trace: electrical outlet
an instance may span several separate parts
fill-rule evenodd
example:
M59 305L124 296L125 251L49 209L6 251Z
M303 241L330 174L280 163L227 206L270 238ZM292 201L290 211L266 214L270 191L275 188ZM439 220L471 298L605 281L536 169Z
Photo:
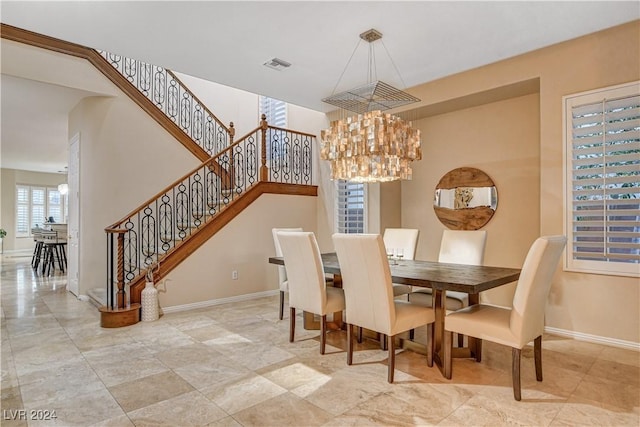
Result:
M237 280L238 278L238 272L235 270L233 270L232 273L232 280Z

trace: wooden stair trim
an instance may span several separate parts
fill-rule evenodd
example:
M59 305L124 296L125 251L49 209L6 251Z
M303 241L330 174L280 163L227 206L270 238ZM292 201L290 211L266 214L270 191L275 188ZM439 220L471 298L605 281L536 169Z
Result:
M205 161L211 157L204 149L197 144L175 123L171 120L110 64L95 50L87 47L2 23L0 23L0 37L20 43L84 59L88 61L131 99L189 151L201 161Z
M317 196L318 187L310 185L276 183L271 182L259 182L233 201L223 210L208 221L201 228L170 251L161 261L159 270L155 277L161 278L170 272L231 221L259 197L263 194L275 194L309 196ZM141 293L145 285L145 275L140 275L130 282L130 297L132 303L139 303L141 299Z

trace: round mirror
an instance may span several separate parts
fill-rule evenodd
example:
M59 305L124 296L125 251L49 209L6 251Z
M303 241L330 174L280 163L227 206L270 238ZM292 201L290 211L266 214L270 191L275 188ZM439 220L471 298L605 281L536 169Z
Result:
M449 229L462 230L476 230L481 228L490 221L497 207L497 191L494 183L488 175L479 169L463 167L451 171L444 175L436 186L434 201L434 210L439 220Z

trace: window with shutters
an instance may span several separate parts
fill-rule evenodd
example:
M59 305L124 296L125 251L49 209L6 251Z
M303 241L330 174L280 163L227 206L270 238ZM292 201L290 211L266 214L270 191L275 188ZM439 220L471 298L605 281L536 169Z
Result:
M566 270L602 274L640 276L640 81L628 84L564 97L566 164L566 196L565 200L566 226L568 241L565 266Z
M336 231L340 233L366 233L366 184L339 180L336 183Z
M283 101L263 96L260 96L260 114L265 114L268 125L279 127L287 127L287 104Z
M16 185L16 237L27 237L31 236L31 229L38 226L42 227L49 218L53 218L53 222L62 223L66 221L66 197L60 194L56 187L47 187L23 185Z

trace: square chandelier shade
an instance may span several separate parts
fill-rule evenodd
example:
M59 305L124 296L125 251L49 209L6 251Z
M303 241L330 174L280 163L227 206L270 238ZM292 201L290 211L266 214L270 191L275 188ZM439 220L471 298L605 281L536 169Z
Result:
M342 109L358 113L363 113L377 110L382 111L402 106L408 104L421 101L419 99L405 92L395 88L388 84L381 81L376 81L324 98L322 101Z

